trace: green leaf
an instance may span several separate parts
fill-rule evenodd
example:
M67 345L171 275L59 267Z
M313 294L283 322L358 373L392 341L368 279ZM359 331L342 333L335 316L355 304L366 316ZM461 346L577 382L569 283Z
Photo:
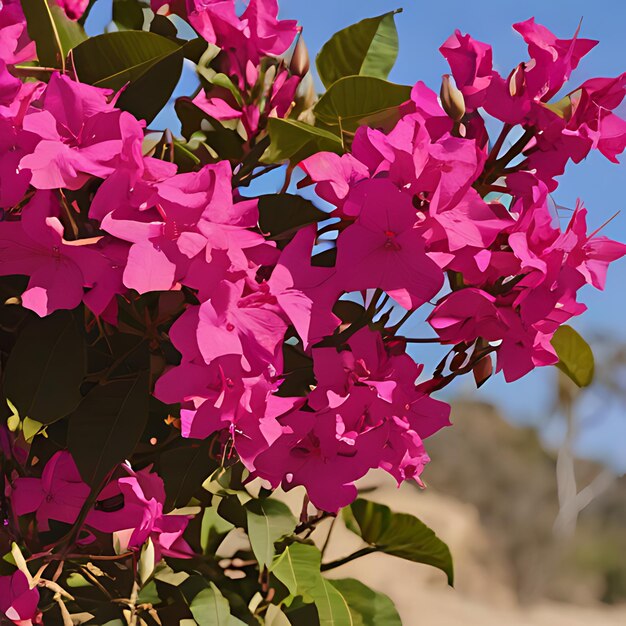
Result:
M231 615L229 603L212 581L210 587L202 590L194 597L190 605L191 612L195 620L199 626L245 626L245 623Z
M285 585L290 593L289 598L284 602L288 606L296 596L301 596L306 603L314 602L319 616L320 626L361 626L364 622L359 620L357 614L351 611L348 602L340 590L320 574L321 558L320 551L314 546L306 544L294 543L287 547L281 555L274 560L271 570L275 577Z
M138 595L137 600L137 604L147 604L158 605L161 601L156 584L154 580L150 580L146 585L142 587Z
M348 528L363 538L365 542L373 546L376 550L408 560L433 566L446 573L449 585L453 585L453 567L451 555L448 546L436 536L434 532L417 518L409 514L392 512L387 506L359 498L343 511L344 519Z
M206 440L191 446L187 445L165 451L159 458L159 473L163 476L166 493L166 508L170 508L186 506L196 491L200 489L203 482L218 466L217 462L209 456L209 452L212 444L212 440Z
M84 30L81 25L74 21L70 20L59 6L49 4L46 0L25 0L21 5L26 18L28 34L36 44L38 61L41 66L65 69L65 61L69 51L87 38Z
M394 18L401 9L375 17L365 19L338 32L323 46L316 59L317 70L322 82L327 88L342 77L357 75L365 75L385 79L395 63L398 53L398 36Z
M292 598L298 595L303 597L305 601L312 602L312 597L309 593L319 584L321 560L321 555L319 549L311 544L293 543L286 548L274 561L270 570L287 588Z
M174 40L178 39L177 35L178 33L177 27L169 17L159 14L154 14L150 23L149 31Z
M73 59L78 79L93 85L118 90L128 84L122 93L117 103L119 107L130 112L137 117L151 122L167 103L181 75L185 50L177 42L152 32L136 31L122 31L109 33L90 38L78 46L73 51Z
M265 616L265 626L291 626L291 623L287 617L277 605L269 604Z
M84 336L76 316L68 311L60 311L41 319L33 319L20 334L8 360L4 377L4 393L17 410L22 419L28 418L44 424L50 424L70 414L78 405L81 399L80 389L85 373L85 347Z
M551 342L557 353L560 361L555 365L562 371L579 387L585 387L590 385L593 380L595 367L594 355L590 347L577 331L568 325L564 325L559 327L553 337Z
M218 121L212 118L194 104L190 98L181 97L176 99L174 106L177 115L181 123L181 131L184 137L191 141L193 136L200 131L204 135L202 145L208 146L215 156L213 160L217 160L218 156L223 159L240 160L243 156L243 147L244 141L237 131L224 126Z
M242 475L234 471L232 466L227 468L219 467L202 483L202 487L206 490L215 495L224 498L231 496L236 496L239 501L244 504L251 500L252 496L247 492L240 480Z
M400 617L391 599L386 595L373 590L357 580L349 578L329 581L332 585L341 595L348 606L355 624L363 624L363 626L403 626Z
M70 418L68 434L68 447L85 482L92 486L98 485L117 464L130 457L143 432L148 418L149 404L148 373L144 372L132 380L120 380L96 387L88 393Z
M248 534L253 551L261 567L268 566L272 563L275 552L274 543L284 536L290 533L295 529L297 522L287 505L277 500L267 499L250 501L246 506L247 514Z
M340 591L328 580L320 576L318 583L310 592L318 611L320 626L360 626L364 623L358 618L358 614L353 614L346 600Z
M200 544L205 555L214 554L217 549L224 538L235 526L230 522L220 516L216 506L212 506L205 509L202 520L200 538Z
M227 90L232 95L239 107L244 107L245 105L241 92L237 86L233 82L230 77L225 74L217 72L204 62L207 57L211 60L214 53L213 47L209 47L201 59L201 63L197 67L197 72L211 84L212 86ZM209 86L207 93L212 94Z
M289 160L293 163L297 163L311 155L321 151L334 152L340 154L344 152L341 139L329 131L312 126L303 122L288 119L270 118L268 122L268 127L271 143L262 159L264 163L274 163Z
M177 587L186 581L190 576L187 572L183 571L176 572L162 560L155 570L154 579L172 586Z
M87 580L84 576L76 572L71 572L66 581L66 585L71 588L82 588L89 587L93 586L91 582Z
M339 134L348 133L354 133L359 126L365 123L371 123L371 116L384 116L389 112L393 113L398 106L410 99L411 87L392 83L379 78L364 76L349 76L339 80L331 86L315 105L314 110L317 119Z
M291 239L297 230L306 225L330 218L328 214L314 206L312 202L299 196L288 194L269 194L260 196L258 205L259 211L259 225L263 233L268 234L270 239L275 240Z
M148 6L144 3L137 0L113 0L112 7L112 18L119 30L142 30L144 22L144 18L143 7Z

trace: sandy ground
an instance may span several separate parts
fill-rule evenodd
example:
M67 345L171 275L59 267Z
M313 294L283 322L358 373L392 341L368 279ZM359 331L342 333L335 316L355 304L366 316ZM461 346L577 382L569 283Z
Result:
M414 514L431 526L450 547L455 561L455 589L447 587L444 574L435 569L387 555L377 554L370 555L336 569L330 575L337 578L353 577L390 596L395 603L405 626L626 626L626 608L614 609L601 605L592 607L553 603L537 605L531 608L519 608L505 575L506 568L491 549L489 540L480 525L477 512L473 507L434 493L417 494L415 488L408 485L398 490L393 483L384 482L369 498L386 504L396 511ZM362 546L358 537L337 522L334 529L324 560L332 560L346 555ZM285 497L294 510L298 509L302 494L293 491ZM317 541L323 541L326 534L325 530L316 531Z

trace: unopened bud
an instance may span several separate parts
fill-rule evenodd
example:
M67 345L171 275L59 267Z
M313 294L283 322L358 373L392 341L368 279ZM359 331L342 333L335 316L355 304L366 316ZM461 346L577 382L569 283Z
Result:
M455 354L450 363L449 368L451 372L456 372L464 366L467 359L467 356L464 350Z
M475 381L477 388L479 388L490 378L493 373L493 363L490 355L487 355L477 362L473 369L473 373Z
M525 69L523 61L511 72L508 78L509 92L512 98L522 94L524 90L526 82L525 79Z
M442 82L440 92L440 97L443 108L447 115L456 122L459 122L465 114L465 106L463 94L458 89L450 80L450 75L445 73L442 77Z
M291 74L302 77L308 73L310 66L310 59L307 47L301 34L299 35L291 60L289 68Z
M316 92L314 82L311 74L307 73L298 86L294 99L295 103L294 109L298 120L308 123L314 123L315 119L311 109L316 99Z

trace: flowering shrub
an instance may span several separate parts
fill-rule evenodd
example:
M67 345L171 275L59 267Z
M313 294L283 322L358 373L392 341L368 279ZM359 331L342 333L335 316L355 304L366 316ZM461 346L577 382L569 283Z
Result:
M358 498L355 481L380 468L399 481L417 480L429 459L423 440L449 424L449 408L435 393L463 374L473 374L479 387L496 371L512 382L539 366L558 365L581 386L590 382L594 364L584 341L565 322L586 310L577 293L586 283L603 290L608 264L626 254L626 246L587 230L587 212L580 202L561 225L549 199L568 161L580 162L593 149L614 162L626 146L626 123L612 112L625 97L626 77L590 79L577 88L562 90L572 71L596 42L577 37L561 40L531 19L514 26L528 44L529 58L504 77L493 69L491 47L457 31L439 49L451 66L438 96L420 81L411 88L386 81L398 51L393 12L369 19L338 32L317 55L317 72L327 91L316 99L300 26L277 18L277 0L252 0L240 15L233 0L152 2L151 11L135 0L114 1L110 32L87 39L81 25L92 2L5 1L0 10L0 257L3 474L0 609L13 624L206 624L401 623L389 599L351 580L327 580L319 573L376 550L439 567L453 583L449 549L417 519ZM368 547L339 561L321 564L322 555L308 536L342 508L345 522ZM184 64L194 64L201 85L195 94L175 100L183 135L147 129L172 96ZM433 373L414 361L406 346L422 342L440 344L443 358ZM271 493L303 486L306 494L299 520ZM427 312L430 337L405 336L403 325L417 311ZM280 193L263 194L262 176L280 167L286 181ZM247 532L247 545L226 556L219 548L227 534Z

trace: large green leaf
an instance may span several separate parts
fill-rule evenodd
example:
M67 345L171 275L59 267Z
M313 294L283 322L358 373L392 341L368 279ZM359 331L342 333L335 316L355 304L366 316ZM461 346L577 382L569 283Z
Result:
M132 380L120 380L96 387L88 393L70 418L68 434L68 446L84 481L91 486L97 486L116 465L131 456L142 434L148 418L149 401L148 375L145 371Z
M65 69L65 62L68 52L78 44L86 39L85 31L80 24L69 19L60 7L49 3L45 0L26 0L21 3L26 18L28 33L31 39L36 43L37 55L40 66Z
M287 505L277 500L269 499L253 500L246 505L248 534L253 551L261 567L268 566L272 563L275 552L274 543L294 530L297 522Z
M578 387L585 387L590 385L593 380L595 367L594 355L590 347L584 339L573 328L568 325L562 325L556 332L553 337L551 342L557 353L559 360L557 367L563 371Z
M164 479L166 494L166 507L183 507L187 505L194 493L200 489L205 479L213 473L218 466L217 462L210 457L211 440L205 440L192 446L186 445L165 451L159 458L159 470Z
M323 46L316 60L317 69L321 80L327 88L341 78L354 75L366 75L386 79L398 56L398 36L394 17L401 9L375 17L365 19L338 32Z
M73 49L73 61L79 80L97 86L118 90L127 85L118 101L118 106L149 122L153 119L167 103L181 75L184 56L183 47L170 39L151 32L137 31L125 31L103 34L89 39Z
M201 590L193 599L190 604L190 610L196 622L199 626L245 626L245 623L231 615L228 601L213 582L210 582L210 587Z
M288 119L270 118L268 124L269 133L271 140L271 144L263 156L263 163L275 163L289 160L293 163L297 163L318 151L328 151L340 154L344 152L341 139L329 131L312 126L303 122Z
M144 18L143 7L147 7L147 4L138 0L113 0L112 5L112 18L114 22L119 30L141 30L144 23Z
M364 623L355 617L341 591L321 575L320 569L321 563L321 553L314 545L295 543L287 547L283 553L275 559L271 569L272 573L286 586L291 595L284 604L289 605L296 596L300 596L306 602L315 604L319 617L320 626L360 626Z
M391 512L389 507L363 499L358 499L343 511L344 519L348 528L363 538L365 542L379 551L408 560L434 566L446 573L449 585L453 585L453 564L448 546L436 536L434 532L417 518L409 514Z
M274 561L270 569L274 576L283 583L290 593L292 598L296 596L302 596L307 603L312 601L311 591L318 585L321 577L320 569L321 563L321 555L319 549L313 545L298 543L293 543L286 548Z
M4 392L6 396L16 408L22 419L28 418L44 424L49 424L70 414L78 405L81 399L80 386L85 375L85 340L76 315L66 311L60 311L42 319L33 319L21 332L8 360L4 377Z
M371 122L372 116L383 115L396 110L399 105L410 99L411 87L392 83L379 78L367 76L349 76L336 81L320 99L315 106L314 111L317 118L331 129L339 134L348 133L354 133L358 127L364 123Z
M384 594L375 591L355 579L340 579L329 581L332 585L341 595L348 606L355 624L363 624L363 626L403 626L400 617L391 599Z
M297 230L303 226L327 219L328 214L314 206L312 202L299 196L288 194L270 194L260 196L258 205L259 211L259 225L264 234L268 234L271 240L282 240L291 239Z
M342 594L331 582L320 575L318 582L315 587L310 590L310 594L318 611L320 626L362 626L363 622L359 619L359 615L351 611L346 599Z
M100 87L115 89L120 89L127 83L138 79L163 58L179 51L181 46L169 39L153 33L140 31L106 33L93 37L74 49L73 56L78 78L82 81Z

